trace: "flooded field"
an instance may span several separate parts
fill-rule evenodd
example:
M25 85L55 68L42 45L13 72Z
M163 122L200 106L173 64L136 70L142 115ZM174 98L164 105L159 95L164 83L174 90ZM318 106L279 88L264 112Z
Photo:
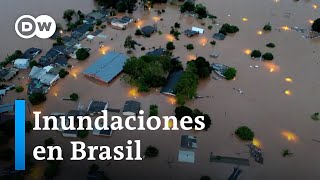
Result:
M130 16L140 20L130 25L126 31L116 30L108 26L103 33L109 36L103 49L99 49L99 43L102 39L95 38L92 42L82 41L81 44L92 49L90 57L86 61L80 62L71 59L69 63L73 65L69 76L64 79L60 79L56 85L52 87L47 95L47 101L42 105L33 107L28 105L28 117L32 118L29 112L39 110L46 114L53 112L66 112L81 105L86 107L91 100L106 100L111 108L122 108L126 100L135 99L142 103L142 109L147 111L150 104L157 104L159 108L159 115L173 115L176 106L172 99L159 93L159 89L152 89L150 93L140 95L118 77L109 85L98 84L83 76L82 71L109 51L127 52L123 47L126 36L131 34L136 41L146 47L146 51L141 51L139 47L133 52L137 56L143 55L153 47L164 47L168 41L173 41L176 47L172 54L179 56L184 65L197 56L203 56L212 63L217 62L234 67L239 71L235 81L218 81L211 78L201 81L198 87L198 95L211 97L189 101L186 105L192 109L197 108L210 115L213 121L211 127L207 132L161 131L115 131L111 138L96 137L91 135L83 141L90 145L124 145L128 139L141 139L143 149L150 144L156 146L160 152L159 157L138 162L95 162L113 179L140 179L173 180L184 179L197 180L203 175L208 175L215 179L226 179L233 171L233 165L209 163L209 156L211 152L216 155L248 158L248 146L233 135L236 128L243 125L250 127L255 133L255 142L263 151L265 160L263 165L255 163L250 157L250 167L241 167L243 171L239 178L244 180L297 179L320 179L319 165L320 159L319 155L320 145L311 139L320 139L319 129L320 123L309 119L312 114L320 111L319 40L312 40L301 37L307 35L284 27L296 27L310 29L310 21L320 17L317 1L251 0L225 1L200 0L196 2L205 4L211 13L217 16L217 25L210 20L198 20L190 16L180 14L177 6L159 5L149 11L140 8ZM27 14L36 15L47 14L55 18L57 22L65 23L62 18L63 11L70 8L88 13L96 6L91 0L82 1L78 0L25 0L21 2L17 0L5 0L0 8L0 20L1 24L0 59L17 49L24 50L29 47L42 47L44 54L52 45L53 41L39 39L23 40L14 33L14 22L20 15ZM29 155L36 145L43 144L44 139L53 137L58 145L65 147L64 152L67 158L71 156L70 139L63 138L59 132L33 132L27 135L27 148ZM195 164L188 164L177 162L178 151L180 147L180 135L193 134L199 138ZM57 179L84 178L92 162L67 162L62 163L62 171ZM181 23L181 31L195 26L205 28L205 34L192 38L181 35L179 42L169 35L170 28L176 22ZM239 26L240 31L213 46L209 42L213 40L212 35L224 22ZM252 60L247 53L254 49L259 49L263 52L272 52L276 58L270 63ZM136 28L156 24L163 35L156 33L149 38L135 37ZM13 79L12 83L26 85L29 70L20 72L18 77ZM18 94L12 91L4 98L4 102L11 102L17 98L27 98L26 94ZM67 97L74 92L80 95L79 102L63 101L62 98ZM267 33L261 31L264 25L269 22L277 29ZM283 158L281 153L285 148L293 152L293 157ZM192 42L196 48L189 52L184 46ZM216 59L208 57L214 51L220 52L220 57ZM158 16L154 9L165 9L166 12ZM266 43L275 43L277 48L271 49L267 48ZM243 90L245 94L240 94L235 88ZM206 28L212 24L212 31ZM260 66L253 69L249 66ZM30 179L40 179L38 176Z

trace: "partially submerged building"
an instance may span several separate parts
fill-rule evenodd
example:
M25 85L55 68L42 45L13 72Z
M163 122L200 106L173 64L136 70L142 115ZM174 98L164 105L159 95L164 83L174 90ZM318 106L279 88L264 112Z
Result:
M203 34L204 33L204 29L196 27L192 27L192 29L190 30L200 33L198 34Z
M184 135L182 136L181 137L181 148L190 149L196 149L198 147L197 144L197 137L188 135Z
M31 60L35 58L36 56L42 52L42 50L38 48L30 48L28 49L27 49L24 53L22 57L23 58Z
M11 79L18 74L19 70L20 69L14 68L8 68L10 69L3 68L5 69L0 69L0 80L5 81L7 81Z
M123 109L123 115L128 116L134 116L138 114L141 108L141 103L136 101L130 100L131 101L126 101L124 106Z
M178 161L181 162L194 163L195 161L195 153L192 151L186 151L180 150L178 154Z
M219 40L224 40L226 36L224 34L220 33L214 33L213 36L214 39Z
M155 32L157 31L157 28L154 26L146 26L142 28L141 27L141 31L144 36L149 37Z
M108 103L107 102L97 101L91 101L88 107L87 112L88 113L91 115L93 115L97 113L97 114L101 114L102 112L100 111L105 110L107 110L108 106Z
M175 71L169 74L168 76L166 85L162 87L162 90L161 88L160 93L168 95L175 96L176 94L176 87L178 83L184 72L185 71L181 70L179 71Z
M108 54L103 56L85 70L83 73L87 76L96 80L100 82L106 83L110 83L115 77L123 71L123 68L125 63L128 59L129 57L124 54L116 52L109 52Z
M168 52L163 48L158 48L154 50L147 53L146 54L146 55L153 56L163 56Z
M194 31L190 29L188 29L184 31L184 34L189 37L192 37L199 34L199 32L198 31Z
M100 136L104 136L108 137L112 136L112 133L113 131L109 125L109 129L107 130L102 129L104 130L98 130L94 128L93 133L93 135Z
M14 62L14 67L18 68L19 69L27 69L29 66L30 59L22 58L24 59L20 58L18 60L17 58Z

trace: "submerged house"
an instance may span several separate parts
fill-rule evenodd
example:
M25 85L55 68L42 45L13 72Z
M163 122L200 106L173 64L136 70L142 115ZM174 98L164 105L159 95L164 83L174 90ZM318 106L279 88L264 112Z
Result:
M100 111L105 110L107 110L108 106L108 103L100 101L91 101L88 107L87 112L91 115L93 115L97 113L97 114L101 114L102 112Z
M177 85L177 84L182 76L184 72L183 70L179 70L181 71L176 71L169 74L168 76L166 85L162 87L162 90L161 88L160 93L168 95L175 96L176 94L175 90Z
M157 28L153 26L146 26L142 28L141 27L141 31L144 36L149 37L155 32L157 31Z
M11 79L18 74L19 70L20 69L14 68L7 69L3 68L5 69L0 69L0 80L5 81L7 81Z
M98 130L94 128L93 133L93 135L100 136L105 136L110 137L111 136L113 131L109 125L108 127L110 128L108 130L102 129L104 130Z
M48 66L44 68L40 68L36 66L34 66L31 70L29 77L30 79L34 79L39 80L42 84L47 86L51 86L59 79L59 75L58 74L54 74L49 72L53 67L52 66Z
M124 106L123 109L123 115L128 116L134 116L138 114L141 108L141 104L140 102L129 100L131 101L126 101Z
M109 52L108 54L103 56L90 66L83 72L86 76L94 79L100 82L105 83L109 83L119 74L123 71L123 67L125 63L128 59L129 57L124 54L116 52Z
M213 36L214 39L219 40L224 40L226 36L227 35L225 35L221 33L215 33Z
M197 137L194 136L184 135L182 136L181 137L181 148L190 149L196 149L197 147Z
M89 30L93 28L93 25L92 24L84 23L84 24L74 29L71 34L71 37L78 40L82 40L86 37L85 36Z
M111 22L111 26L116 29L119 29L124 30L128 27L129 23L126 21L122 21L124 20L114 18Z
M203 34L204 33L204 29L196 27L192 27L192 29L190 30L200 33L198 34Z
M56 58L61 55L65 55L66 51L66 46L62 45L58 45L53 47L47 52L45 56L43 56L39 59L39 63L38 64L43 67L48 66L56 63L55 62Z
M156 49L147 53L146 54L146 55L153 56L162 56L166 54L168 52L163 48L160 48Z
M184 31L184 34L189 37L192 37L199 34L199 32L197 31L195 31L188 29Z
M31 48L27 49L24 53L22 57L23 58L31 60L33 59L42 52L42 50L38 48Z
M27 69L29 67L30 59L16 59L14 62L14 67L18 68L19 69Z

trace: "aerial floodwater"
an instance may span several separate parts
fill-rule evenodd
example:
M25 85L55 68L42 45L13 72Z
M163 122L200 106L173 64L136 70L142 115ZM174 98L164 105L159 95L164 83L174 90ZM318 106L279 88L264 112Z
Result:
M90 55L84 62L73 58L68 59L67 76L58 80L50 88L46 94L46 101L38 105L32 105L28 99L27 91L30 80L29 74L31 69L21 69L15 77L1 84L23 86L24 92L9 91L2 97L0 104L12 103L16 99L27 99L27 118L34 124L34 111L40 111L45 115L56 113L63 113L83 107L86 109L92 100L108 102L108 108L123 109L125 101L132 100L140 102L147 118L149 114L149 107L155 103L158 107L158 116L174 116L178 103L176 97L160 93L162 87L152 88L147 92L143 92L128 84L122 72L109 83L98 82L82 73L100 58L112 51L138 57L160 47L165 48L168 42L173 42L175 49L171 51L174 57L178 57L185 70L189 61L203 56L210 64L217 63L237 69L237 76L230 80L226 80L213 71L207 78L199 80L196 97L188 100L183 104L191 109L198 109L212 118L211 127L206 131L186 131L182 130L168 131L158 130L133 131L125 130L112 132L112 137L95 136L90 133L85 139L73 138L82 141L89 146L112 146L125 145L128 139L141 139L141 155L150 144L159 150L158 156L153 158L145 158L141 161L71 161L67 159L61 162L59 172L54 179L86 179L91 164L97 164L111 180L139 179L166 180L197 180L204 176L208 176L215 180L226 180L237 166L242 170L238 180L283 180L320 179L320 121L313 120L316 112L320 112L320 38L309 38L312 24L320 17L320 1L311 0L196 0L195 4L203 4L209 13L217 17L200 19L190 13L180 13L179 6L182 2L176 1L172 4L156 4L148 9L137 3L133 13L117 13L116 17L130 16L133 20L125 30L119 30L104 22L107 28L101 28L101 35L107 35L105 39L97 36L91 40L87 38L79 42L82 47L90 48ZM71 9L87 14L100 7L94 0L1 0L0 5L0 62L16 50L24 51L32 47L43 49L41 54L35 57L36 62L45 55L56 41L51 39L41 39L37 38L23 39L16 34L14 27L15 22L20 16L28 14L36 17L43 14L53 17L65 30L67 21L63 19L64 10ZM26 153L31 155L35 146L43 145L45 139L53 138L55 144L66 148L62 151L67 158L72 156L71 139L64 137L57 131L32 131L26 135ZM179 162L178 158L181 147L181 139L183 135L197 136L197 144L194 163ZM42 179L48 163L45 161L35 162L33 169L25 178L32 180ZM224 40L217 40L212 37L226 23L237 26L240 32L228 34ZM248 142L240 139L235 131L242 126L248 126L254 133L254 138ZM157 27L157 31L148 38L136 35L136 30L148 25ZM255 50L261 51L262 55L268 52L273 54L273 60L265 61L250 57ZM124 46L126 39L130 35L140 45L129 52ZM203 28L204 33L188 38L183 32L193 27ZM181 36L177 39L169 32L177 21L180 25ZM264 162L259 164L257 158L251 155L262 153ZM76 101L66 100L74 92L80 98ZM0 164L0 170L10 165L10 160ZM272 31L264 31L264 25L272 25ZM63 36L70 36L70 32L62 31ZM192 50L186 48L188 44L194 45ZM274 48L266 47L270 43L275 44ZM120 113L110 112L116 116ZM8 63L7 68L13 66Z

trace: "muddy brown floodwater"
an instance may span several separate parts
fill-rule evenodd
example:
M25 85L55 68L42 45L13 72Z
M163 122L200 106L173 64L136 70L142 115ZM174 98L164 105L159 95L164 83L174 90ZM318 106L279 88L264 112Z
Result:
M218 41L216 46L212 47L209 43L212 39L212 34L221 26L213 25L213 30L208 30L207 26L212 23L211 20L197 20L192 17L180 14L175 6L155 6L155 9L167 9L159 18L153 9L149 12L139 8L132 16L140 20L138 24L131 24L127 30L121 31L108 27L102 32L110 37L103 43L107 46L102 50L98 48L98 43L102 39L95 38L93 42L82 41L83 46L92 48L90 59L83 62L69 60L74 67L68 77L60 80L49 92L45 104L31 108L30 110L41 110L45 115L54 112L63 112L77 108L79 104L87 106L91 99L108 101L110 107L121 109L126 99L135 99L141 102L144 110L148 109L150 104L159 104L159 115L173 115L175 106L168 97L158 93L159 89L153 89L149 94L137 94L127 85L118 78L109 85L99 85L84 77L82 71L105 53L112 51L127 52L123 47L124 40L128 34L134 35L137 26L157 24L163 35L155 34L150 38L132 37L147 48L165 46L166 42L172 40L176 46L173 54L180 57L183 64L197 56L203 56L211 62L218 62L238 68L238 77L233 81L217 81L211 78L201 82L198 88L198 95L213 97L189 101L186 106L199 109L209 114L213 120L211 128L207 132L159 131L154 132L126 131L114 132L111 138L105 138L90 136L83 141L90 145L118 145L125 144L127 139L142 139L142 149L149 145L157 146L160 151L159 157L138 162L95 162L113 179L117 179L196 180L203 175L208 175L215 179L226 179L232 171L232 165L209 163L209 152L223 156L248 157L246 143L242 142L232 135L237 127L245 124L255 131L255 143L262 148L265 159L264 165L256 164L251 157L251 167L241 167L243 171L239 178L245 180L320 179L319 165L320 159L320 145L311 139L320 139L319 129L320 123L310 120L310 115L320 111L319 48L319 41L303 38L303 34L294 30L285 30L284 26L310 29L310 21L320 17L316 1L268 0L198 0L205 4L212 13L218 17L217 22L235 24L240 28L240 32L232 36L228 36L225 41ZM50 40L40 40L36 38L29 40L22 40L14 33L14 22L20 15L27 14L36 15L47 14L55 18L57 22L65 23L61 18L64 10L70 8L89 13L96 5L90 0L23 0L2 0L0 8L0 20L1 26L0 35L1 59L16 49L24 50L29 47L41 47L45 53L54 43ZM180 137L184 134L194 134L199 138L195 164L178 163L177 158L180 142ZM59 132L33 132L27 135L27 148L30 155L35 145L42 145L45 138L53 137L58 145L64 146L65 157L70 158L70 139L65 139ZM65 161L62 165L62 170L57 179L84 178L92 161L73 162ZM194 26L202 27L201 23L205 23L205 34L191 39L182 35L178 42L169 35L170 28L176 22L181 23L181 31ZM264 52L271 51L275 56L274 62L268 63L251 60L246 52L255 49L259 49ZM23 71L11 83L26 85L29 71ZM74 92L79 93L80 102L68 102L60 100ZM27 95L11 92L4 98L4 102L10 102L17 98L23 98ZM281 31L274 30L269 33L258 33L267 22ZM293 157L283 158L281 153L285 148L293 152ZM220 52L220 57L214 60L208 56L214 51ZM196 48L188 52L184 45L192 42ZM276 48L268 49L265 45L270 42L276 43ZM134 53L138 56L144 54L139 48ZM244 90L243 96L232 88ZM29 179L41 179L39 175L34 175ZM173 161L171 169L167 163ZM285 78L292 78L288 83ZM249 68L256 65L260 68Z

